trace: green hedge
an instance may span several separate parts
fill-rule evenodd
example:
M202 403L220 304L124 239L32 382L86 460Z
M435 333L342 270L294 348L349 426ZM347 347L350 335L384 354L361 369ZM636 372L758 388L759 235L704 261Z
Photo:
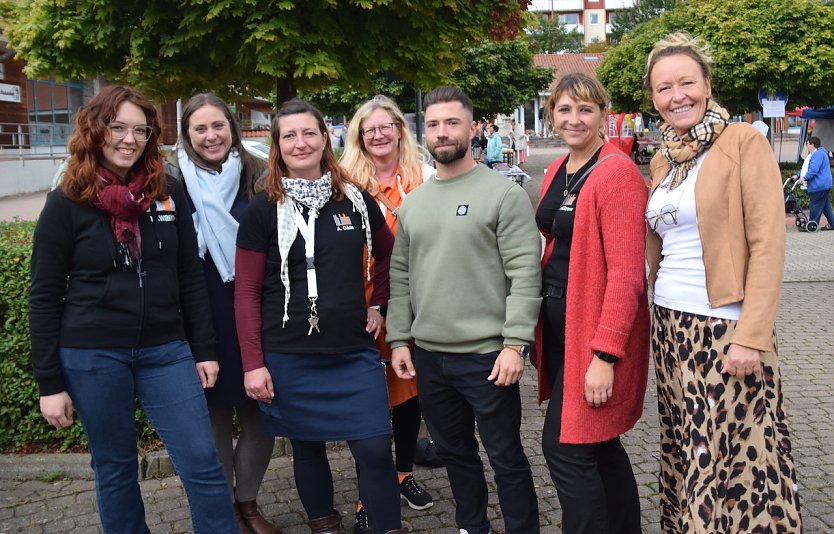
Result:
M0 326L0 431L0 450L36 452L42 450L77 450L86 448L86 441L77 417L70 428L58 430L47 424L40 414L38 389L31 370L31 351L28 326L28 301L30 278L30 262L34 222L0 222ZM141 444L156 442L155 432L141 411L136 409L137 435Z

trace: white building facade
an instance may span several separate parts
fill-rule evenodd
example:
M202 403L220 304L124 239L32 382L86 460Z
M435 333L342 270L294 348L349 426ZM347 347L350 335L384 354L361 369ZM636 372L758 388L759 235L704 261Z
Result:
M528 7L529 12L547 16L549 20L557 19L567 31L577 30L583 36L584 44L588 45L597 42L605 42L611 32L611 25L618 13L635 5L638 0L533 0Z

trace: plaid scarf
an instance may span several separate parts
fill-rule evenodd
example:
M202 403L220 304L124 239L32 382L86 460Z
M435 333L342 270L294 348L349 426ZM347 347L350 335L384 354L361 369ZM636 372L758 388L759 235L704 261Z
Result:
M681 138L671 126L665 123L661 124L660 128L662 140L661 151L664 156L671 164L673 168L673 175L668 190L673 190L685 180L690 170L695 167L697 156L711 146L729 122L730 115L726 110L712 100L708 100L707 108L702 121L692 127Z
M285 198L283 202L277 203L277 225L279 252L281 259L280 278L285 289L285 300L282 327L289 320L288 307L290 299L290 286L288 268L288 259L289 251L298 234L298 224L295 216L298 203L310 209L310 216L317 216L320 209L330 200L332 193L332 183L331 176L329 172L316 180L310 180L284 177L282 181L285 191ZM371 232L368 211L360 190L352 184L344 182L344 193L353 205L354 211L360 214L368 248L368 257L366 269L368 278L370 281L370 260L372 248Z
M117 244L119 260L119 268L124 271L137 267L141 258L141 237L139 229L139 216L149 209L151 200L143 194L147 179L147 170L139 168L131 172L130 181L126 183L124 178L104 167L98 167L97 174L102 186L97 195L92 201L92 205L109 215L111 225Z

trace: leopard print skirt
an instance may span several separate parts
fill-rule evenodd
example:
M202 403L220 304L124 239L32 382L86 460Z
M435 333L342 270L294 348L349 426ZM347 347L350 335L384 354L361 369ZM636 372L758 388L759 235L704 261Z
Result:
M661 529L665 533L801 533L802 529L795 470L783 401L776 351L762 353L762 371L741 379L721 373L723 358L729 347L736 321L712 318L654 306L651 349L654 357L661 433L660 479Z

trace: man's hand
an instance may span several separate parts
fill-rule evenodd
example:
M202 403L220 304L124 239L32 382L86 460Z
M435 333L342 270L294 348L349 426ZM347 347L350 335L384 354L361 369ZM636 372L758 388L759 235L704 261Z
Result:
M731 343L729 347L727 355L723 358L722 373L732 375L738 378L743 378L748 375L761 371L761 352L757 350L739 345Z
M590 407L599 407L610 399L613 393L614 373L614 363L608 363L593 355L590 365L585 375L584 393L586 401Z
M269 372L264 366L244 373L244 384L247 395L254 400L270 404L274 396L273 383Z
M214 387L219 371L219 365L217 361L204 361L202 362L197 362L196 365L197 374L200 379L202 387L205 389Z
M397 376L402 379L413 379L416 375L410 351L407 346L403 346L392 349L391 362L392 368Z
M491 373L486 380L493 381L496 386L510 386L518 382L523 374L525 362L518 352L510 348L504 348L497 357Z
M68 393L66 391L59 393L40 397L40 409L45 420L51 425L59 429L69 427L73 422L73 405Z

